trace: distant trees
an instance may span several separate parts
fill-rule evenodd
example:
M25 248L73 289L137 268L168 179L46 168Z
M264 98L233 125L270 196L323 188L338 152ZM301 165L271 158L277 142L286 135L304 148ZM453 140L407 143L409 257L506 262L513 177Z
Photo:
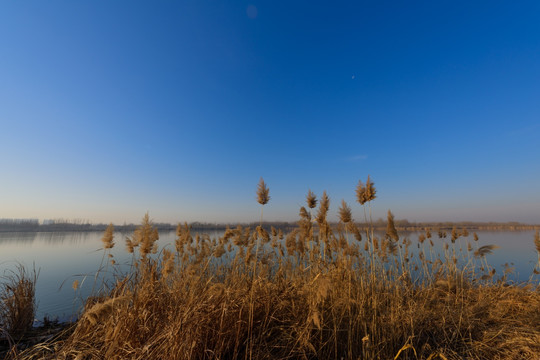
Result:
M12 219L0 218L0 231L34 231L38 229L40 225L38 219Z
M0 218L0 232L20 232L41 231L45 232L76 231L104 231L108 224L94 224L86 219L67 219L63 218L51 219L46 219L41 222L37 219L32 218L24 219L20 219ZM503 222L499 223L493 222L410 222L405 219L394 220L395 227L399 230L415 231L417 230L432 229L451 230L454 226L460 229L477 230L522 230L539 229L540 225L525 224L516 222ZM195 231L217 231L240 225L247 227L255 228L260 225L259 222L243 223L215 223L193 222L189 224L191 229ZM290 231L298 226L297 222L274 221L270 222L266 221L261 226L268 230L272 227L286 231ZM154 226L161 231L175 230L177 225L168 223L154 223ZM137 226L134 224L115 225L116 231L123 232L134 231ZM376 229L386 229L387 225L387 221L382 218L372 222L372 226ZM367 224L362 222L355 222L359 226L367 226ZM329 223L330 226L337 226L337 223Z

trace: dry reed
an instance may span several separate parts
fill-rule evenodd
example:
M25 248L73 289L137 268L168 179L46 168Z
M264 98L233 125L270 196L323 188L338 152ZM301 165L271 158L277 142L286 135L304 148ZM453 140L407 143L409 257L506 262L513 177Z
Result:
M0 290L0 329L4 330L12 339L17 340L22 337L25 333L31 329L34 321L35 311L36 307L35 302L35 287L38 275L35 270L29 272L20 263L15 270L11 270L4 274L1 279Z
M361 247L362 235L345 200L338 211L341 224L335 229L327 221L331 201L325 191L320 199L315 224L311 220L311 212L301 207L299 226L284 237L282 230L272 228L270 235L261 224L254 229L246 228L227 229L221 238L212 240L204 235L192 238L188 226L177 225L176 255L169 251L151 254L159 236L147 214L127 246L134 255L132 273L116 280L118 284L102 297L89 303L71 335L65 339L26 351L21 358L32 359L338 359L535 359L540 352L540 291L532 285L523 286L496 279L493 271L487 264L486 257L496 247L488 245L463 253L452 253L441 229L440 236L447 251L440 254L434 253L430 229L420 236L416 245L418 252L413 252L410 239L400 239L395 227L393 213L388 212L386 238L378 238L367 230L368 241ZM356 190L358 203L364 205L375 199L375 188L369 177L365 186L361 181ZM262 205L268 204L269 192L262 178L257 189L257 201ZM306 199L309 210L316 208L315 195L310 190ZM475 257L480 257L482 270L476 267ZM458 237L457 229L450 240L450 246Z

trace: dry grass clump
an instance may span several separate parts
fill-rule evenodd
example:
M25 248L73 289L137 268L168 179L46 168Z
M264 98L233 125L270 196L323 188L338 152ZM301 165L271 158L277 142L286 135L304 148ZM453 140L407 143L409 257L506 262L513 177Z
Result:
M35 286L38 275L35 270L28 272L22 265L18 265L16 269L7 273L1 278L2 282L0 286L0 330L12 339L16 341L31 329L34 321L36 305L35 304Z
M493 247L469 248L466 253L456 252L455 241L464 234L455 232L442 254L435 251L429 228L413 248L411 240L400 237L393 223L393 214L388 211L388 226L385 238L376 238L371 228L360 229L352 219L352 212L344 200L339 211L340 223L336 230L327 223L330 200L326 193L322 194L314 223L311 212L316 206L315 196L310 190L306 199L309 211L301 207L299 227L285 237L275 228L269 232L261 225L254 229L239 227L227 230L221 238L211 239L207 236L192 237L188 224L178 226L175 250L152 254L158 235L147 216L128 243L128 250L133 253L132 273L117 279L116 285L107 294L88 303L72 334L66 339L27 351L24 356L31 359L330 359L536 359L540 351L540 291L531 284L526 286L507 284L503 278L497 279L486 259ZM359 202L365 207L375 198L375 188L369 178L365 186L360 182L357 192ZM257 194L263 197L261 205L268 203L268 189L262 180Z

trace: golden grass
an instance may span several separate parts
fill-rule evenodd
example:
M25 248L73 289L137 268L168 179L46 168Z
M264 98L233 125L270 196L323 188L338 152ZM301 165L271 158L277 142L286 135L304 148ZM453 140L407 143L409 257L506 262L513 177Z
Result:
M227 229L220 239L210 239L207 235L192 237L188 224L178 226L174 253L168 250L151 256L159 236L147 215L126 248L133 253L132 272L116 279L116 284L106 295L90 300L70 336L45 346L37 346L20 355L25 359L451 359L537 359L540 352L540 290L532 282L526 286L506 283L503 279L497 280L485 257L494 247L469 248L464 254L455 250L455 242L464 234L455 230L449 245L441 232L441 241L445 241L445 251L441 256L436 252L429 228L413 247L411 240L401 238L393 225L393 214L389 211L387 235L379 240L369 227L361 229L351 218L351 210L343 200L339 213L341 221L337 229L330 228L326 219L331 203L325 192L320 199L316 222L311 222L311 213L302 206L299 227L287 235L283 242L283 232L262 227ZM357 192L359 202L364 205L375 199L375 189L369 177L366 186L360 182ZM268 202L268 189L261 178L257 194L262 206ZM310 190L306 199L309 209L313 209L316 197Z

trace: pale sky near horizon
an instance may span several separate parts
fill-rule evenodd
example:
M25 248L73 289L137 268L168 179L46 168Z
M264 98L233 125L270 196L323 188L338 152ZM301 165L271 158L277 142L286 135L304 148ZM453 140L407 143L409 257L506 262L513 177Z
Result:
M348 1L326 2L302 1L96 1L4 1L0 6L0 218L77 218L100 222L138 222L147 211L154 220L168 222L187 221L219 222L256 221L261 211L254 195L260 176L269 184L271 200L264 210L265 220L295 221L308 189L320 196L325 189L331 198L332 220L342 199L349 203L357 220L364 215L354 193L357 182L371 175L379 194L373 205L375 218L383 217L390 208L398 218L414 221L516 221L540 224L540 1Z

